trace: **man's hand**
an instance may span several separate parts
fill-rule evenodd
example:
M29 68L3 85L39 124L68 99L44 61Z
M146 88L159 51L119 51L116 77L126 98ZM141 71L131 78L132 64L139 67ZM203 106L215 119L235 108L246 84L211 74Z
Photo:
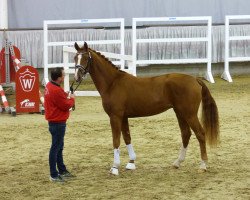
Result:
M75 94L72 94L70 93L69 97L74 99L75 98Z

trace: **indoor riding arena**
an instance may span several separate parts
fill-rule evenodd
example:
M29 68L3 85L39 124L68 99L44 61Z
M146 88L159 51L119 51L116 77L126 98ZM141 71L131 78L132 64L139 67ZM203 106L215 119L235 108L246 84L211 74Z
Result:
M158 0L154 1L110 0L60 1L0 0L0 145L0 200L19 199L56 199L124 199L149 200L154 199L205 200L209 199L245 200L250 199L250 135L250 2L246 0L188 1Z

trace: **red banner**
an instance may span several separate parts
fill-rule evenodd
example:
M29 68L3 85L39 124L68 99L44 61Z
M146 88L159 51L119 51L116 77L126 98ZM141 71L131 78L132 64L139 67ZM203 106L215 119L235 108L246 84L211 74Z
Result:
M17 71L16 76L16 111L17 113L30 112L39 112L39 105L40 101L39 96L39 75L37 71L34 67L30 66L23 66Z

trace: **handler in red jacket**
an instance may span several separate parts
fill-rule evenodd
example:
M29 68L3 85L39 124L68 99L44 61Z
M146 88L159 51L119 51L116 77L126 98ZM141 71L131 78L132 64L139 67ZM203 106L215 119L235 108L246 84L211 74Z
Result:
M74 176L67 170L65 165L63 161L63 157L64 137L66 129L66 122L69 117L69 109L73 106L75 102L75 98L74 94L68 95L60 86L64 79L65 74L63 68L57 68L51 69L51 80L46 86L44 94L45 100L44 104L45 110L45 117L47 121L48 119L49 128L52 138L52 142L49 154L50 176L50 180L54 182L64 182L64 178L69 178Z

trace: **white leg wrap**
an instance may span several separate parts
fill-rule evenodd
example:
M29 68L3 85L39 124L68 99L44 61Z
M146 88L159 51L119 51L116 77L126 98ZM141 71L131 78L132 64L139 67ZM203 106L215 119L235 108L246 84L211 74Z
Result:
M133 148L132 144L126 145L127 147L127 148L130 160L135 160L136 159L136 155L133 149Z
M183 162L185 159L187 148L184 148L182 145L179 155L178 160L181 162Z
M114 149L114 162L113 167L114 167L118 168L120 165L120 150L118 149Z
M174 167L179 168L182 161L183 162L185 159L187 148L185 148L182 146L180 151L178 159L176 160L175 161L173 164Z
M207 170L206 163L204 160L202 160L200 165L200 169L204 171L206 171Z

